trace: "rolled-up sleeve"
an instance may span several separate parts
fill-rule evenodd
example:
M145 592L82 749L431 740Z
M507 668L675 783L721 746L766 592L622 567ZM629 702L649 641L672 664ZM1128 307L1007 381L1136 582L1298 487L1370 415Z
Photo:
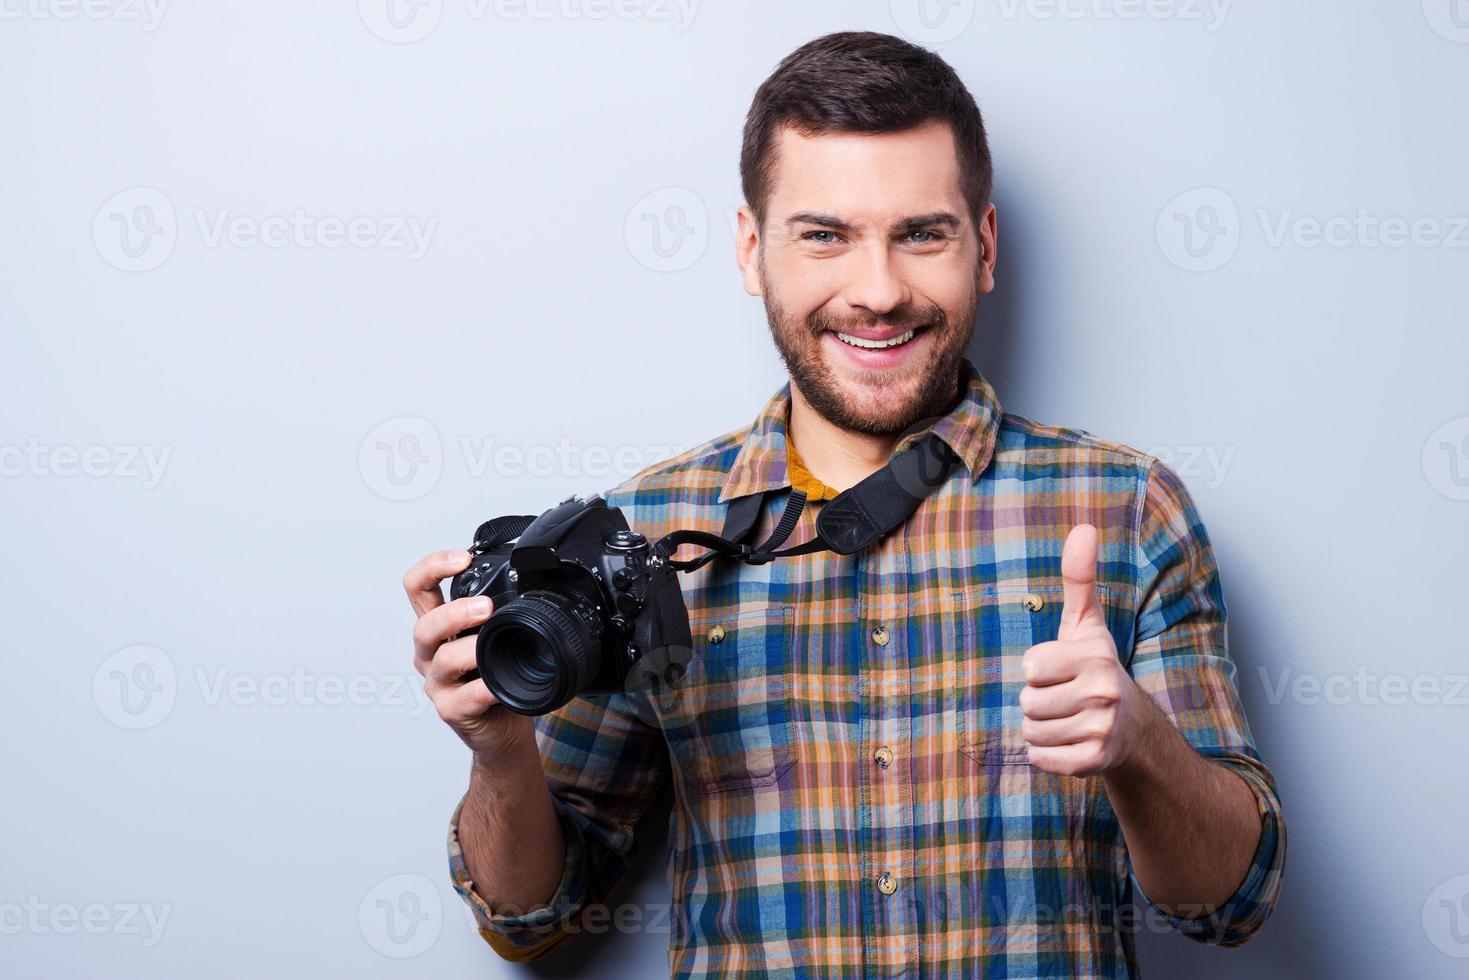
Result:
M1249 870L1232 896L1218 908L1196 916L1172 915L1154 905L1132 879L1138 893L1178 931L1201 942L1235 947L1250 938L1272 913L1281 888L1286 850L1286 829L1282 805L1272 773L1258 754L1238 693L1236 667L1227 650L1225 604L1215 557L1201 518L1182 480L1164 463L1152 461L1138 511L1137 584L1141 598L1128 668L1134 679L1169 716L1192 747L1206 758L1237 773L1254 794L1261 819L1261 834Z
M542 956L575 931L587 908L605 901L627 869L641 819L670 780L666 748L661 731L641 720L623 694L576 698L558 710L536 718L537 741L555 809L562 825L566 855L561 878L549 902L530 910L492 909L474 889L457 834L464 800L456 807L449 826L448 851L452 884L471 909L481 935L501 957L515 962Z

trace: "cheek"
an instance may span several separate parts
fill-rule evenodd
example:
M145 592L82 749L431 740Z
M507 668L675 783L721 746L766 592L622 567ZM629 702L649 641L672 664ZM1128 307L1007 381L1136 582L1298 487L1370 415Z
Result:
M957 254L951 258L947 256L916 259L905 266L904 275L917 304L935 303L952 315L961 310L971 301L975 283L976 267L969 258Z
M812 313L829 305L840 294L840 280L834 268L813 268L810 262L782 261L772 256L766 263L762 286L768 301L772 300L779 309L785 322L805 324Z

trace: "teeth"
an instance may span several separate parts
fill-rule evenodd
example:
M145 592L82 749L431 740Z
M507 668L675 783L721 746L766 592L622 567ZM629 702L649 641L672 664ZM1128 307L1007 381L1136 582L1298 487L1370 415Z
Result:
M910 330L901 335L887 340L869 340L838 332L837 336L843 342L849 345L863 349L874 350L883 349L898 346L908 342L914 337L916 330Z

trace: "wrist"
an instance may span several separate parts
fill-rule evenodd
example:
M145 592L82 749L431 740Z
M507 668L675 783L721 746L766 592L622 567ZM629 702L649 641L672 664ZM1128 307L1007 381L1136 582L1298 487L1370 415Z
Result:
M1104 775L1110 783L1144 786L1161 778L1169 768L1168 761L1162 757L1166 752L1170 735L1177 736L1172 723L1130 676L1125 683L1130 684L1127 736L1123 739L1121 755L1116 765Z
M528 745L519 745L491 752L473 752L471 756L471 780L490 785L509 783L524 783L528 776L534 775L540 778L544 776L536 743L532 740Z

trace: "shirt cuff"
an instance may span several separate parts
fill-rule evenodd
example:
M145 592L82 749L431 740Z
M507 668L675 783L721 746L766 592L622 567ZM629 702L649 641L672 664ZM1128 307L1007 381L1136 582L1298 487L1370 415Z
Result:
M1285 828L1277 795L1273 787L1251 761L1243 762L1230 758L1213 757L1209 761L1225 766L1242 778L1255 796L1261 823L1260 837L1249 868L1241 884L1225 903L1208 914L1189 917L1171 914L1147 898L1129 865L1129 876L1136 893L1173 929L1199 942L1230 947L1242 944L1258 930L1274 908L1281 884L1285 852Z
M458 831L464 800L460 801L452 815L448 835L448 855L453 886L472 912L479 933L501 958L516 962L537 958L547 952L570 934L573 919L580 910L586 886L586 850L580 827L570 817L564 804L553 794L552 801L562 827L566 853L561 878L551 899L543 905L519 914L496 913L476 891L464 859Z

